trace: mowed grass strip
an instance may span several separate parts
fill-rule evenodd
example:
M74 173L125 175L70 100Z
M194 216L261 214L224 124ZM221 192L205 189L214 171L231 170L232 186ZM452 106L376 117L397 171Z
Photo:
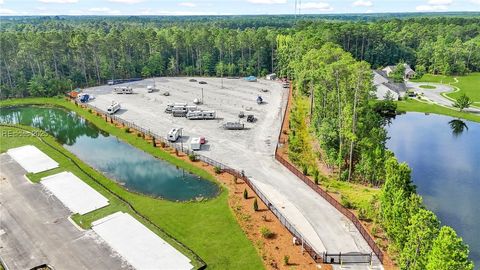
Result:
M480 116L478 115L466 112L461 112L458 110L445 107L434 104L419 101L415 99L407 99L409 100L398 101L396 102L398 111L403 112L411 111L416 112L420 112L437 114L450 116L453 117L460 118L476 122L480 122Z
M263 269L264 267L260 258L252 243L248 240L235 219L227 201L227 192L222 186L222 191L218 197L200 202L174 202L157 199L130 192L87 165L65 149L50 136L42 137L45 141L54 146L55 150L35 137L20 137L2 137L0 141L0 151L4 153L7 149L29 144L34 145L59 163L61 169L56 169L38 174L29 174L30 180L38 182L42 177L66 170L72 172L110 200L109 206L81 216L77 214L72 218L84 228L89 228L92 221L117 211L123 211L131 214L159 235L164 234L140 218L124 203L111 194L108 190L120 196L131 204L134 208L160 228L197 253L207 264L209 269ZM213 181L215 180L210 174L170 155L152 146L143 140L105 123L101 119L74 105L61 99L36 99L2 102L1 106L10 105L30 104L27 101L34 101L37 105L50 104L71 107L81 115L97 125L95 117L103 123L105 128L113 131L112 135L118 134L128 142L132 141L148 152L155 152L155 156L167 156L172 163L182 165L179 167L191 167L189 170ZM82 170L91 175L109 190L104 189L88 176ZM0 134L7 134L6 130L15 128L9 127L0 127ZM188 255L188 252L169 240L165 239L181 251ZM83 169L81 170L68 159L74 160ZM29 127L23 127L30 130L35 130ZM65 154L68 158L61 154Z
M423 78L411 80L417 82L425 82L438 83L442 84L451 85L458 88L460 90L455 92L446 94L450 98L456 99L463 94L466 94L475 104L473 105L480 105L480 72L476 72L463 76L456 76L438 75L426 74L421 77ZM458 82L454 79L457 78Z

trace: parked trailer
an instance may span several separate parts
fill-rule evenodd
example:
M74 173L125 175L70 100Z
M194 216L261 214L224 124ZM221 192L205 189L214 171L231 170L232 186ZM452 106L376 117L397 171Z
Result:
M133 89L130 87L115 87L114 89L114 93L119 94L133 94Z
M171 113L174 107L186 107L187 105L187 103L169 103L171 104L167 104L167 106L165 110L166 113Z
M224 129L231 130L240 130L244 129L244 124L239 122L226 122L223 126Z
M188 112L193 111L198 111L198 110L197 106L174 106L172 109L172 115L175 117L184 117L186 116Z
M177 141L179 137L181 137L182 132L182 128L173 128L168 132L167 137L167 139L172 142L173 142Z
M201 142L200 138L194 137L196 138L192 138L190 142L190 146L192 150L200 150L201 148Z
M193 120L202 119L215 119L216 117L216 112L214 111L188 111L186 115L187 119Z
M112 101L112 104L107 107L107 111L110 115L113 114L118 111L121 107L119 103L114 101Z

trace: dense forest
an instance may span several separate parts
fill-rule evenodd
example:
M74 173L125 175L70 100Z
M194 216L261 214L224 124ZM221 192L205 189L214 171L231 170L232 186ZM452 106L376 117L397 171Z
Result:
M296 20L291 16L278 16L192 17L174 19L143 17L108 18L98 17L75 18L51 17L24 17L3 21L0 30L0 44L1 50L0 77L1 97L57 95L72 88L105 83L107 79L118 78L183 75L200 75L204 76L261 75L274 72L287 76L293 76L291 69L285 68L293 55L302 53L307 48L318 48L328 42L337 44L352 54L355 59L367 61L374 68L406 61L420 71L444 74L461 74L471 71L478 71L480 66L480 19L476 17L430 17L399 19L386 19L384 15L371 16L369 21L358 21L362 16L352 16L353 22L339 15L328 20L305 16ZM290 35L295 41L302 41L292 54L278 51L278 35Z
M368 213L368 217L381 225L387 236L401 269L462 269L469 270L474 268L468 258L468 248L450 227L441 226L436 216L425 208L411 181L410 170L406 164L400 164L386 148L385 118L378 114L371 93L373 89L371 70L402 62L410 63L418 73L461 74L480 70L480 16L468 16L418 17L409 14L392 18L386 15L364 15L320 17L264 16L204 17L182 17L173 19L164 17L19 17L8 20L0 26L0 78L1 98L33 96L52 96L62 94L72 88L103 84L110 79L159 76L232 76L263 75L273 72L293 80L295 91L290 121L289 146L289 158L306 173L319 174L315 159L320 159L338 173L334 178L381 187L380 197L373 201L370 209L359 209ZM312 137L319 145L319 149L312 149Z

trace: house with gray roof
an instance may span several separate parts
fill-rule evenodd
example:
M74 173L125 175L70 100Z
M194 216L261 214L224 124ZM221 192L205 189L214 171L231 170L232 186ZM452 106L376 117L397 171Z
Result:
M416 74L416 73L408 64L404 63L405 70L404 75L404 79L407 80L413 78ZM382 71L386 73L387 77L389 77L391 73L395 71L396 67L397 66L391 65L390 66L386 66Z
M373 70L373 84L375 88L375 94L378 100L382 100L386 99L386 97L390 95L394 100L398 100L406 95L406 87L405 83L394 83L393 80L388 77L386 72L382 70Z

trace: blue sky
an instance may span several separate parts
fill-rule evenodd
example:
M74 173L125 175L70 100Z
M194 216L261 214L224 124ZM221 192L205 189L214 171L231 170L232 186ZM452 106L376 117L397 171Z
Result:
M0 0L0 15L210 15L255 14L294 14L295 0L233 0L227 1L213 0L97 0ZM305 14L357 13L386 12L468 11L480 11L480 0L301 0L300 13Z

